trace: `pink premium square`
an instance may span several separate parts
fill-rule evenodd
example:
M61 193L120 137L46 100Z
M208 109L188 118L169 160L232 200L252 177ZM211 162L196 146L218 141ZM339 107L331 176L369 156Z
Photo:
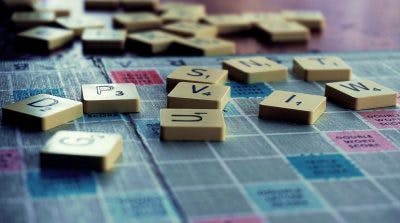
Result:
M327 134L333 141L337 145L347 152L373 152L391 150L395 150L396 148L391 142L377 132L375 131L345 131L343 132L332 132Z

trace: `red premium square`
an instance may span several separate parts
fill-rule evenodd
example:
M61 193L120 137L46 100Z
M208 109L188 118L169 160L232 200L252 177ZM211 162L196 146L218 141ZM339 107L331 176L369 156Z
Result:
M163 79L157 71L153 69L149 69L147 70L125 70L111 71L112 79L117 83L132 83L136 85L159 85L164 84L164 80Z

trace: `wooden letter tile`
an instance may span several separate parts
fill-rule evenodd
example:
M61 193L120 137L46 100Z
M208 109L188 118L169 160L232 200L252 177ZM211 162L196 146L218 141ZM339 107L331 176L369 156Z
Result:
M82 39L83 47L84 51L89 52L119 52L123 51L125 45L125 41L127 32L124 30L99 29L98 29L85 29L82 35Z
M249 58L245 58L231 59L223 62L223 69L228 70L229 78L237 81L246 83L269 82L273 82L286 80L288 76L288 68L264 57L251 57Z
M218 34L229 34L247 31L251 29L251 22L247 18L242 16L243 15L235 14L222 14L218 15L212 15L206 16L203 20L207 23L216 26L218 30Z
M73 40L74 36L73 32L70 30L50 27L41 26L19 33L17 36L17 41L20 45L25 46L29 48L43 50L53 50L61 47Z
M242 16L251 23L254 24L271 21L277 21L275 20L283 21L285 20L281 13L273 12L263 12L259 13L243 13Z
M236 48L234 42L229 41L211 37L194 37L187 39L179 39L174 42L171 48L174 52L177 52L182 55L183 54L194 55L211 56L226 55L230 55L235 54Z
M15 12L12 16L12 20L16 26L17 29L23 29L30 28L42 25L51 25L54 21L55 23L56 16L54 12Z
M84 105L84 113L118 113L139 112L140 108L140 99L135 85L130 83L123 83L121 84L90 84L82 85L82 98Z
M269 21L265 21L261 22L256 25L263 35L267 35L268 41L273 42L301 42L308 41L310 37L310 31L304 26L298 23L294 22L290 22L278 20L273 20Z
M39 0L4 0L1 2L4 2L5 6L12 11L23 11L32 10L34 4L38 3Z
M122 138L119 134L112 134L96 132L66 131L59 131L54 135L52 136L40 151L40 162L42 167L58 167L74 169L80 168L97 170L102 171L109 170L113 167L115 162L121 154L123 149Z
M168 95L167 100L167 108L191 108L196 109L200 108L209 109L223 109L230 99L230 87L222 85L213 85L200 83L180 82L176 86Z
M198 83L215 84L219 84L223 85L227 81L228 75L228 71L226 70L208 67L185 66L181 66L167 76L167 91L169 92L180 82L191 82Z
M6 122L20 125L27 128L46 130L50 129L81 117L83 113L82 104L81 102L76 101L45 94L39 94L15 103L9 104L2 108L3 120Z
M119 0L85 0L85 9L95 9L108 10L117 9L119 5Z
M226 128L222 111L218 109L160 109L160 138L163 140L197 141L221 141L225 140L225 130Z
M168 49L174 40L179 37L172 34L167 33L162 31L147 31L145 32L141 32L129 34L127 40L127 48L131 50L135 51L139 53L150 54L154 54L161 53Z
M203 8L194 6L188 6L187 4L183 3L176 3L177 5L181 4L181 6L173 7L169 7L161 16L164 22L174 22L183 21L196 22L198 21L205 16L205 10L203 6ZM175 3L170 3L173 4Z
M324 28L325 26L325 19L323 15L320 11L298 10L284 10L283 12L282 10L282 15L286 20L290 21L294 21L300 23L305 26L311 29L314 29L319 30Z
M351 76L351 70L350 66L345 63L344 61L337 57L329 56L327 57L298 57L294 58L293 63L293 70L295 74L307 81L333 81L350 80Z
M217 28L215 26L197 23L195 22L189 22L181 21L183 22L179 22L167 25L163 27L163 30L179 35L185 37L203 37L201 36L208 37L212 37L216 36L217 32Z
M129 10L138 11L147 10L152 11L157 9L159 4L159 0L120 0L121 4L125 10Z
M70 8L65 4L60 1L58 2L52 1L54 2L41 2L34 4L33 9L37 12L54 12L56 17L63 16L69 16L70 14Z
M143 13L122 13L118 14L113 17L113 22L115 27L121 28L125 29L129 31L136 31L141 30L152 29L160 27L162 25L162 21L161 18L151 13L141 12Z
M92 17L81 16L79 17L61 17L56 19L57 24L67 29L69 29L73 31L76 37L77 36L81 36L81 33L82 35L84 29L93 28L104 28L104 22L100 20L96 19Z
M354 80L352 81L348 81L329 83L326 84L325 92L325 96L330 100L345 107L356 110L368 109L386 107L392 106L396 106L396 98L397 92L393 91L394 90L388 88L369 80Z
M275 91L265 98L259 105L259 117L264 119L268 119L283 120L307 124L312 124L325 112L326 108L326 98L322 96L292 92L284 91Z

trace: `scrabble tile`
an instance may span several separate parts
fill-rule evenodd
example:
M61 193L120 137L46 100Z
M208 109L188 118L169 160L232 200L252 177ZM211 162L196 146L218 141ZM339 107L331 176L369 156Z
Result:
M42 25L49 25L55 22L56 17L54 12L14 12L12 16L12 20L14 23L17 29L24 29Z
M183 22L178 22L166 25L162 29L171 33L172 33L185 37L215 37L217 33L217 29L215 26L197 23L195 22L191 22L181 21Z
M74 32L75 36L79 36L83 33L84 29L93 28L104 28L104 22L92 17L82 16L78 16L80 17L74 16L76 17L61 17L56 19L56 23L62 27L72 30Z
M282 19L274 19L276 20L270 19L272 20L265 20L255 23L255 26L263 36L266 36L268 41L273 42L304 42L309 40L311 35L309 29L301 24L294 22L289 21Z
M119 6L119 0L85 0L85 9L99 9L106 10L117 9Z
M133 31L151 29L160 27L162 24L162 19L159 17L151 13L141 12L143 13L121 13L114 16L113 19L114 26L116 27L125 29L129 31Z
M117 113L139 112L140 108L140 98L135 85L130 83L122 83L120 84L88 84L82 85L82 99L84 106L83 108L85 113Z
M236 81L248 83L269 82L273 82L286 80L288 76L288 69L283 65L277 63L264 57L250 57L248 58L240 58L227 60L223 62L223 69L228 70L229 78Z
M223 109L230 100L230 87L222 85L215 85L199 83L183 82L179 82L175 87L167 96L167 108L174 108L213 109Z
M37 3L40 0L3 0L4 3L6 7L13 11L26 10L31 10L33 9L33 5Z
M33 10L37 12L54 12L54 13L56 17L65 16L69 16L70 14L70 8L65 4L60 2L56 2L52 1L54 2L39 2L33 5Z
M326 84L325 92L325 96L330 100L345 107L356 110L368 109L386 107L392 106L396 106L396 97L397 93L391 89L369 80L354 80L352 81L348 81L329 83Z
M259 105L259 117L264 119L268 119L283 120L307 124L311 124L315 123L318 118L325 112L326 108L326 98L322 96L292 92L284 91L275 91L265 98Z
M167 76L167 92L171 91L179 82L189 82L198 83L213 84L217 84L224 85L227 80L228 76L228 71L226 70L208 67L184 66L179 67Z
M122 139L121 135L117 134L113 134L96 132L68 131L59 131L51 137L40 151L40 165L43 167L59 167L71 169L83 168L86 169L92 169L101 171L110 170L114 165L117 159L121 156L123 148Z
M243 13L242 16L251 23L253 24L260 23L266 21L274 21L278 20L282 21L285 20L281 13L275 12L261 12L259 13Z
M81 117L83 113L82 104L81 102L76 101L45 94L39 94L15 103L9 104L2 108L3 121L14 124L17 124L26 127L36 129L47 130Z
M193 55L212 56L225 55L231 55L235 54L236 48L235 43L233 42L217 38L209 37L194 37L186 39L178 39L172 44L171 49L174 52L178 52L180 55L184 54Z
M133 33L128 35L126 44L127 48L140 53L144 53L148 54L150 53L155 54L163 52L169 48L172 42L178 37L174 35L166 32L155 30L157 31L149 31Z
M159 4L159 0L120 0L122 6L127 10L155 10L157 9Z
M204 4L189 2L164 2L166 3L162 3L159 7L159 10L164 12L169 10L180 9L184 9L187 11L192 11L202 15L205 15L206 13L206 9Z
M211 141L221 141L225 140L225 130L226 128L223 116L222 111L218 109L160 109L160 138L163 140L195 141L200 141L204 140Z
M84 51L89 52L122 52L124 48L127 31L123 30L99 29L85 29L82 35L82 39L83 47Z
M178 7L174 8L169 9L161 15L161 19L162 18L164 22L170 22L185 21L196 22L198 21L205 16L205 12L201 11L196 8L186 7Z
M319 30L324 28L325 26L325 19L323 15L320 11L306 10L283 10L281 13L284 18L289 21L294 21L300 23L305 26L311 29L314 29Z
M74 37L73 31L64 29L43 26L39 26L17 34L17 43L21 46L28 46L31 50L32 48L42 50L53 50L59 48L72 41Z
M293 70L295 74L307 81L331 81L350 80L351 76L351 70L350 66L345 63L344 61L337 57L330 56L326 57L295 57L293 61Z
M250 30L251 26L251 25L250 21L241 15L237 14L223 14L219 15L210 15L206 16L203 20L207 23L216 26L218 30L218 34L229 34L241 32Z
M276 20L272 21L264 21L257 24L256 26L262 34L267 36L268 41L275 42L299 42L308 41L310 37L310 31L304 26L300 24L295 22L291 22Z

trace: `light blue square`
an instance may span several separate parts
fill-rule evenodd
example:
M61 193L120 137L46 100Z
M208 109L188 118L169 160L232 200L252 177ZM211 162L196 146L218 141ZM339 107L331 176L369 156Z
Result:
M156 119L149 119L147 120L135 120L134 122L137 129L138 133L148 139L157 138L161 137L160 136L160 121Z
M323 209L323 205L319 200L306 186L299 182L282 182L280 183L271 183L252 185L246 186L246 191L248 195L256 204L260 210L266 213L275 212L287 212L308 210Z
M223 110L224 117L225 116L231 116L240 115L239 111L236 108L233 103L231 103L231 102L227 104Z
M45 197L64 196L86 194L96 194L96 184L92 173L87 171L48 170L43 170L41 171L27 172L27 183L29 194L33 197Z
M236 82L230 82L225 85L232 87L231 88L231 97L234 98L244 98L261 97L265 97L272 93L272 88L268 85L264 83L247 84L243 84Z
M63 89L59 88L47 88L45 89L30 89L14 90L13 93L13 97L15 101L19 101L39 94L49 94L55 96L61 97L65 97L65 95Z
M106 202L114 222L133 222L137 223L142 222L159 222L174 219L176 222L177 218L175 210L169 201L166 197L161 195L155 191L140 191L142 192L129 193L129 194L106 197Z
M330 154L326 155L318 155L298 156L288 157L290 162L305 178L310 179L318 179L341 178L358 177L363 176L359 169L342 155L338 154Z

